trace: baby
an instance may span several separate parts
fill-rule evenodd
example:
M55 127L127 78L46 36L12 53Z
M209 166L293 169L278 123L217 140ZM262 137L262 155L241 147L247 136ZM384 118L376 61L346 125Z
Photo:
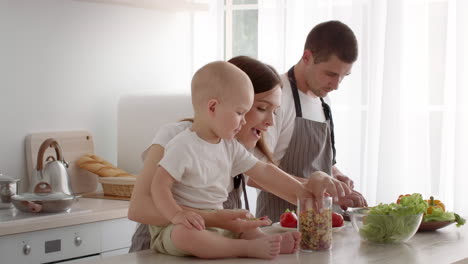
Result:
M302 185L290 177L291 181L278 187L273 179L283 172L275 166L260 161L244 148L234 137L245 123L245 115L252 106L254 98L253 86L247 75L235 66L227 62L218 61L206 65L197 71L192 80L192 102L195 114L192 126L172 139L166 147L164 156L160 162L151 187L152 196L157 208L171 223L168 227L150 226L151 240L151 248L159 252L177 256L193 256L207 258L249 257L267 259L275 258L279 253L293 253L297 250L300 237L299 231L273 235L264 234L259 228L250 230L239 234L217 228L205 228L203 218L194 212L182 209L179 205L205 210L223 209L222 205L228 196L228 189L233 177L241 173L246 173L261 185L275 189L285 188L292 193L301 193Z

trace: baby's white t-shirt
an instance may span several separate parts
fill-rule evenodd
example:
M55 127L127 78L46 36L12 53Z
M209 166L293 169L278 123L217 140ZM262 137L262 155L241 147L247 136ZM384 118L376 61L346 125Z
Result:
M280 108L279 108L275 117L275 122L274 126L270 127L264 135L268 145L273 151L273 156L275 161L280 161L286 153L293 134L296 115L294 100L289 80L288 81L287 73L280 76L283 85L282 94L282 100ZM325 122L325 116L323 110L321 101L319 97L313 97L298 90L301 104L302 116L305 119L312 120L318 122ZM329 103L328 97L324 97L325 102Z
M173 196L177 203L186 206L201 209L223 209L223 202L227 200L229 188L233 182L231 178L250 169L259 161L235 139L229 140L222 140L216 144L206 142L188 128L180 133L169 142L166 146L164 156L160 162L159 165L166 169L175 180L172 190Z

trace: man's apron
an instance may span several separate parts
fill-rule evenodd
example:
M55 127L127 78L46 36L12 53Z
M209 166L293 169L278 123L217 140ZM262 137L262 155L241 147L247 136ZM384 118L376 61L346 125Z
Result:
M303 178L307 178L314 172L319 170L331 175L332 164L335 164L335 151L334 146L333 123L330 108L321 98L323 108L326 119L325 123L304 119L302 116L301 104L294 74L294 66L288 72L288 77L292 91L296 110L296 114L293 134L287 150L280 163L279 167L286 172L292 175ZM267 216L274 222L278 222L281 214L287 209L296 210L296 206L268 192L262 190L257 198L257 206L256 217Z

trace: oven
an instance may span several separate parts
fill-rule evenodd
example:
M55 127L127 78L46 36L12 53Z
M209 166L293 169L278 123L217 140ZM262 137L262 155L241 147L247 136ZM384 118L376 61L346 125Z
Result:
M18 263L72 263L88 259L100 258L101 250L101 235L99 223L84 224L36 231L3 236L0 237L0 256L2 256L2 263L7 263L11 264Z

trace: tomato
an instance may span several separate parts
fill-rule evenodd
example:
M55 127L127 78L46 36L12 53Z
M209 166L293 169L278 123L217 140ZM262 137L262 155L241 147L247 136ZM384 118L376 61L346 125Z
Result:
M344 220L342 215L334 212L332 214L332 227L340 227L344 225Z
M298 220L297 215L293 212L295 211L289 211L291 210L287 209L286 210L280 217L280 224L282 227L295 228L297 227L297 224Z
M407 196L411 196L411 194L407 194L405 195L399 195L399 196L396 202L398 204L400 204L400 201L402 197Z

